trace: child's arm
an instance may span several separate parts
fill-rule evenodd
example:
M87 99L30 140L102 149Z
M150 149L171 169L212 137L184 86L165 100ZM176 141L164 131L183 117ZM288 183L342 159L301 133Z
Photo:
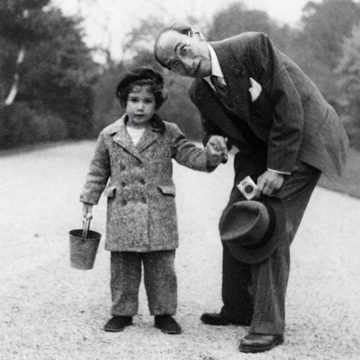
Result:
M108 179L110 175L110 160L108 151L106 147L105 140L105 136L102 132L98 138L93 159L92 159L86 181L82 192L80 196L80 200L84 203L93 205L97 204L100 197L107 183Z
M216 147L211 143L208 144L205 149L198 147L187 139L176 124L172 124L171 128L173 139L173 157L176 161L182 165L190 168L195 170L204 171L208 172L214 170L224 158L224 153Z

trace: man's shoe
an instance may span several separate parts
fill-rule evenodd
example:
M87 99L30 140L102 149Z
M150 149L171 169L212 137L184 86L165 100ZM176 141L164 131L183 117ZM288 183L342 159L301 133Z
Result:
M164 333L173 335L182 333L181 332L181 328L180 326L171 315L155 315L154 324L155 327L160 329Z
M250 325L250 320L246 320L239 317L234 318L230 317L227 317L217 313L205 313L201 316L200 320L204 323L208 325L226 326L227 325L234 324L232 325L246 326Z
M104 329L107 332L118 332L123 331L125 327L131 325L132 323L132 317L130 316L114 316L105 324Z
M253 353L264 352L270 350L278 345L282 344L284 341L283 335L276 335L258 334L250 333L241 340L239 348L240 352L249 353Z

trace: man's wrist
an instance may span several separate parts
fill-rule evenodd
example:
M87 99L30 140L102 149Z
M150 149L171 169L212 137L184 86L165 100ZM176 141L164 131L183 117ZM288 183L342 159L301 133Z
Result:
M282 171L269 168L267 168L268 171L282 175L291 175L291 172Z

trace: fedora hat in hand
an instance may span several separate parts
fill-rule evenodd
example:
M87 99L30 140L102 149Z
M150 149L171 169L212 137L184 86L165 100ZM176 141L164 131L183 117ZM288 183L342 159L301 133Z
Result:
M234 203L225 210L220 220L219 226L221 239L232 255L238 260L245 263L258 263L270 256L280 243L286 241L286 235L285 210L282 201L276 198L262 198L261 201L243 200Z

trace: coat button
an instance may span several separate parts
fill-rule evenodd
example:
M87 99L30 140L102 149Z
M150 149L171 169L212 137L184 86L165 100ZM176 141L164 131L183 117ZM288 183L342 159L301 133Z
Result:
M121 185L122 187L126 187L126 183L125 182L121 182Z
M140 183L143 184L145 184L145 179L140 179Z
M121 204L124 206L126 206L127 205L127 201L126 200L122 200Z

